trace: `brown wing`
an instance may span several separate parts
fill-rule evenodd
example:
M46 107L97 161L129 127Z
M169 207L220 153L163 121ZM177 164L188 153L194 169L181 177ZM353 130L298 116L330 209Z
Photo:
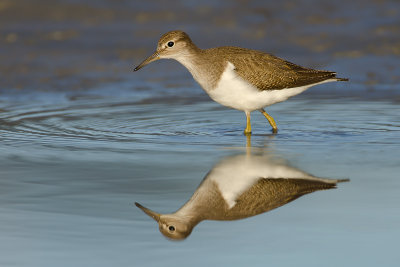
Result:
M334 72L308 69L284 60L269 54L254 50L250 50L236 47L223 47L224 51L227 54L226 59L234 65L235 69L239 76L255 85L260 90L272 90L290 88L314 84L320 82L330 79L345 80L345 79L336 78L336 73Z

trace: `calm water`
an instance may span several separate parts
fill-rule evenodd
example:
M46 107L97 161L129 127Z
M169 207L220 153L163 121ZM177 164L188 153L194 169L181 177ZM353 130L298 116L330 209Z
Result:
M304 1L307 7L291 7L289 1L282 4L255 3L244 7L235 2L227 3L227 9L214 5L197 6L174 3L179 11L197 10L192 17L159 10L158 3L137 5L126 2L115 4L105 1L82 6L76 1L59 1L70 8L73 15L58 18L41 16L65 8L55 5L44 11L31 10L21 19L10 15L21 7L10 3L0 7L2 13L2 45L9 53L1 53L0 115L0 266L190 266L218 265L241 266L396 266L400 260L397 241L400 237L400 134L398 24L400 11L398 2L368 3L356 1L344 9L340 5L322 1L303 19L296 21L313 1ZM222 107L209 100L184 69L173 62L153 63L137 73L131 73L132 67L152 51L159 34L158 30L145 33L143 29L166 28L165 21L173 28L183 25L204 47L229 43L272 51L305 65L338 71L342 77L350 77L352 82L320 85L301 95L267 109L277 122L280 133L272 135L264 117L256 112L252 117L253 134L250 141L241 133L246 125L244 113ZM296 169L320 177L339 179L350 178L351 182L338 184L338 189L311 193L273 211L238 221L202 221L185 241L173 242L161 235L155 222L133 205L138 202L160 213L174 212L188 200L206 175L215 165L237 155L244 155L250 142L252 153L275 158ZM223 18L204 22L201 18L221 12ZM244 15L234 20L236 10L244 10ZM85 14L90 11L96 14L91 21ZM285 24L288 35L278 35ZM281 9L285 10L277 15L264 15ZM264 27L269 26L264 33L255 31ZM355 31L361 35L350 38Z

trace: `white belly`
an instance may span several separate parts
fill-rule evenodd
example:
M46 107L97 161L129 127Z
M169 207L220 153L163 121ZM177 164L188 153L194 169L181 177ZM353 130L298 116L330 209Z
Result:
M267 90L261 91L235 73L234 66L230 61L228 64L219 81L216 87L211 90L206 91L213 100L221 104L235 109L249 112L260 109L273 104L284 101L291 97L301 93L310 87L316 84L293 88L274 90Z

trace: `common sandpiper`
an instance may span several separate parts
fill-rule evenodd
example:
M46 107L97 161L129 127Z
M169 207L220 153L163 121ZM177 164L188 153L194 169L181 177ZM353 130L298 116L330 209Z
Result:
M175 59L187 68L193 77L213 100L223 105L245 112L247 124L244 131L246 135L251 134L250 112L259 110L267 119L272 127L273 133L277 133L277 127L273 118L263 109L267 106L284 101L291 97L303 92L312 86L328 82L339 81L349 81L345 78L337 78L335 72L305 68L264 52L237 47L228 46L205 49L198 48L184 31L171 31L166 33L159 39L156 51L133 70L136 71L148 64L159 59Z

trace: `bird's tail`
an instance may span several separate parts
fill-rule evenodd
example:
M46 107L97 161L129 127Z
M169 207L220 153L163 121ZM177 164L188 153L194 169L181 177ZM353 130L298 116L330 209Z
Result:
M349 79L347 78L339 78L335 77L336 81L349 81Z

